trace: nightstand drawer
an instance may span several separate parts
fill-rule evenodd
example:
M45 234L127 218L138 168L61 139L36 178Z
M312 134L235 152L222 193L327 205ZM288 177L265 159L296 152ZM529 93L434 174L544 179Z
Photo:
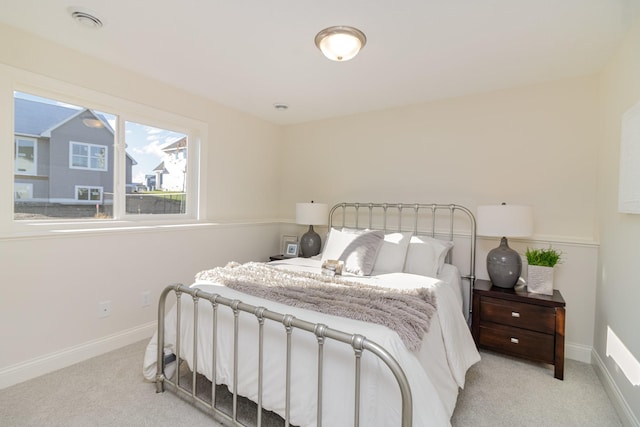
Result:
M497 325L481 326L479 333L479 344L485 347L516 356L521 356L546 363L554 364L554 336L532 331L525 330L496 324Z
M480 308L480 318L482 322L491 322L540 332L550 334L554 334L556 325L555 320L555 312L554 308L503 300L495 298L483 296Z

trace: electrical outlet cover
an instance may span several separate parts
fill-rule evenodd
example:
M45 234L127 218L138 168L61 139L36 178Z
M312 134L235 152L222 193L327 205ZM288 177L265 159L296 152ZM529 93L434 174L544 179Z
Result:
M101 318L109 317L111 314L111 301L103 301L98 303L98 317Z

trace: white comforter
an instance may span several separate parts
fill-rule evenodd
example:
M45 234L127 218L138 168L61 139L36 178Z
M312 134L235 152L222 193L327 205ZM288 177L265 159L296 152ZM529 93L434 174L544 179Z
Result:
M244 294L211 282L196 282L192 286L251 304L316 323L323 323L334 329L361 334L385 347L401 365L410 383L413 400L413 421L415 426L448 426L456 401L459 387L463 387L467 369L480 359L462 312L459 282L455 277L457 270L449 269L445 276L453 279L447 282L427 277L398 273L352 279L372 284L396 289L430 287L436 292L437 309L419 352L409 352L396 333L382 326L291 307ZM353 425L354 351L348 346L328 340L325 345L324 363L323 424L332 426ZM362 359L361 408L360 416L361 426L391 426L400 424L400 394L394 378L386 366L374 356L366 352ZM317 346L315 335L294 330L293 338L291 395L292 399L290 418L292 424L302 426L316 426ZM265 321L263 407L285 416L285 336L282 325ZM241 322L238 393L257 402L257 321L253 315L240 315ZM219 350L216 371L217 382L231 386L233 379L233 340L232 313L221 307L219 311ZM209 302L200 300L199 342L209 342L198 347L198 371L211 380L211 306ZM182 306L181 329L181 357L190 364L193 359L192 305L190 296L184 296ZM156 372L157 338L155 334L147 347L143 369L144 377L154 381ZM303 271L319 271L319 260L297 258L271 264L284 268ZM173 352L175 347L175 306L166 317L165 352Z

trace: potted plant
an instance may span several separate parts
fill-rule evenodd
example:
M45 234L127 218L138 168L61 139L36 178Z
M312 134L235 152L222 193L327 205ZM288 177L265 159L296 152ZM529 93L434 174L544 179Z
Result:
M535 249L527 248L525 253L528 263L528 272L527 287L529 292L538 293L549 295L553 295L553 274L555 265L561 262L562 253L550 247L547 249Z

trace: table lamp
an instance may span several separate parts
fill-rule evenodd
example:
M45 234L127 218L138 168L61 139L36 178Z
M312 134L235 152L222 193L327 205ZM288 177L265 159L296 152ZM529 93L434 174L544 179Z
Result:
M303 257L307 258L319 254L321 247L321 238L313 229L313 225L326 225L328 222L328 205L323 203L315 203L312 201L309 203L296 203L296 223L299 224L309 225L309 229L302 237L300 243L300 249Z
M522 205L508 205L504 203L499 205L478 206L477 215L477 234L483 236L501 237L500 245L489 252L487 256L487 272L493 285L502 288L513 288L518 281L522 271L522 263L520 255L508 246L507 237L526 237L531 235L533 231L533 220L531 207Z

